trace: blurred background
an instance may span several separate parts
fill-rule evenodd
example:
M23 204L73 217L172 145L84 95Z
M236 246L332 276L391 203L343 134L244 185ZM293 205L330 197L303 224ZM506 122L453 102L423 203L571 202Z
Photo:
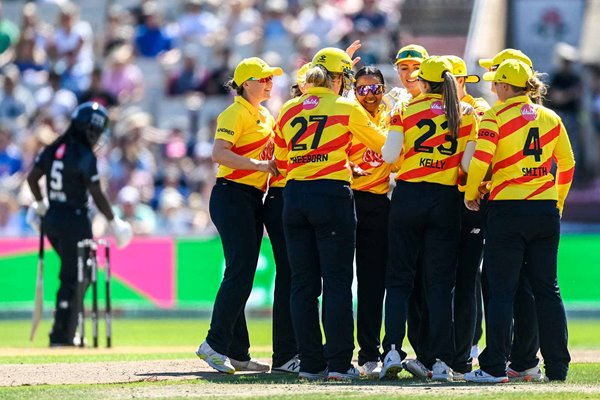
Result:
M113 126L97 152L103 183L117 214L133 223L136 239L126 250L114 252L115 302L122 310L204 310L210 308L223 268L221 248L207 210L216 169L210 158L216 117L233 99L222 84L232 76L235 65L244 57L259 56L286 72L274 80L273 97L265 104L275 116L288 97L298 68L324 46L347 47L353 40L361 39L361 64L377 65L384 73L388 89L400 85L393 63L398 48L411 42L425 46L430 54L457 54L466 60L470 73L483 74L476 60L491 57L505 47L516 47L529 55L550 86L546 104L560 114L566 124L577 161L575 180L565 206L560 261L562 290L570 310L600 309L600 146L600 0L100 0L71 2L58 0L0 0L0 275L0 315L31 309L34 289L36 234L25 224L25 212L32 199L24 181L37 152L66 129L71 111L81 102L95 100L109 107ZM262 311L271 305L274 268L269 241L265 239L250 305ZM46 302L52 307L58 268L56 257L48 250ZM468 86L469 94L486 97L492 105L495 101L486 82ZM106 222L98 215L94 219L94 235L106 235Z

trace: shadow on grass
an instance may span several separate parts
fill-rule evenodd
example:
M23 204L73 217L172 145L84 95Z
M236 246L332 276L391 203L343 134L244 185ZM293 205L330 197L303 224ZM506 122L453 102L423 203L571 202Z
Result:
M352 381L311 381L299 380L297 376L291 374L251 373L247 372L237 373L233 375L221 373L214 371L206 371L192 372L188 371L180 372L162 372L158 371L136 374L136 376L144 378L143 381L163 380L160 378L182 378L197 379L212 383L221 384L255 384L259 385L270 384L275 384L324 385L346 386L350 387L355 386L369 386L373 387L382 386L400 386L427 389L445 387L457 387L472 386L472 384L463 381L453 382L446 382L424 381L410 377L401 376L398 380L370 380L364 378Z

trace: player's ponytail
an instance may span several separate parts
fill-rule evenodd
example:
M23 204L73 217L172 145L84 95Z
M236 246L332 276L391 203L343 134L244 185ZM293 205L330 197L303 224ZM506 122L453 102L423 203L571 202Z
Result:
M239 86L234 82L233 78L229 80L224 84L225 89L226 88L235 91L238 96L242 96L244 92L243 87L244 86Z
M535 72L533 76L527 81L525 91L526 89L526 93L533 102L540 105L543 103L544 97L547 93L547 86L541 79L541 73Z
M460 129L462 115L460 101L458 97L457 83L453 75L449 71L445 71L442 75L444 79L442 86L442 96L444 101L445 111L448 123L448 128L454 139L458 138Z

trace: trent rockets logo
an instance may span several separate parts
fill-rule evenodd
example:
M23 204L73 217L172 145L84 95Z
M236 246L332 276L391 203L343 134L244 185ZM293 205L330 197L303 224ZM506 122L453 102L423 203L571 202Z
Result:
M302 107L305 110L311 110L317 107L320 101L319 97L315 96L310 96L303 102Z
M537 116L537 112L536 108L532 105L528 104L524 104L521 108L520 112L523 117L524 118L528 121L533 121L535 120Z
M384 163L382 156L378 153L372 150L367 148L367 149L363 155L363 162L368 163L371 167L375 168L380 166Z

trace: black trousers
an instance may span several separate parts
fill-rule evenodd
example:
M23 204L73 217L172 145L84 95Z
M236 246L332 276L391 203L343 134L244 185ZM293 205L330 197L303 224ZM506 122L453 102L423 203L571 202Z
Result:
M521 273L527 277L533 292L539 329L540 348L544 359L546 376L554 380L562 380L566 379L570 357L567 347L568 334L566 316L557 281L557 256L560 233L560 220L555 201L489 201L488 207L485 253L486 264L485 271L489 296L486 329L486 347L479 358L481 369L495 376L505 376L506 363L511 349L511 328L513 316L513 307Z
M357 221L356 240L357 307L357 339L360 349L358 355L358 364L363 365L369 361L379 361L381 355L380 348L380 339L382 322L383 302L385 291L385 271L387 259L388 243L389 200L386 194L378 194L362 191L354 191Z
M262 192L256 188L219 178L212 190L209 207L211 218L219 233L224 251L225 265L224 276L216 296L207 342L214 350L236 360L245 361L250 360L249 349L250 345L244 310L251 291L255 274L263 232L263 215Z
M272 327L273 345L273 366L281 366L295 356L298 352L291 316L290 300L291 286L291 275L283 225L283 188L270 188L264 201L264 224L268 232L272 247L276 266L276 271L273 306L273 323Z
M86 208L73 208L66 206L51 206L43 220L44 231L52 246L60 257L61 264L59 276L60 283L56 298L56 309L54 322L50 336L50 344L72 344L77 327L77 243L84 239L92 238L91 224Z
M456 282L454 292L454 325L456 353L452 368L456 371L463 373L470 372L472 368L472 361L470 354L474 340L477 318L477 281L479 277L479 271L483 255L483 250L485 202L482 202L483 208L476 212L469 210L463 205L462 210L462 216L456 275ZM460 197L464 198L464 194Z
M419 249L422 249L422 268L424 275L428 322L428 332L424 355L420 361L430 368L437 358L451 365L454 355L454 346L452 312L452 292L455 282L457 249L460 226L460 198L458 190L454 187L428 183L413 183L398 181L392 197L390 210L389 255L386 274L385 333L383 344L384 352L390 351L392 343L400 351L405 334L408 300L413 290L418 262ZM405 357L403 351L400 356Z
M284 192L284 203L283 222L292 276L291 297L292 320L298 344L302 372L316 373L326 368L331 372L345 372L350 368L354 345L354 329L352 303L353 260L355 244L356 218L352 190L347 182L333 180L299 181L292 180L287 183ZM323 346L319 316L319 298L322 290L322 312L323 328L327 343Z

